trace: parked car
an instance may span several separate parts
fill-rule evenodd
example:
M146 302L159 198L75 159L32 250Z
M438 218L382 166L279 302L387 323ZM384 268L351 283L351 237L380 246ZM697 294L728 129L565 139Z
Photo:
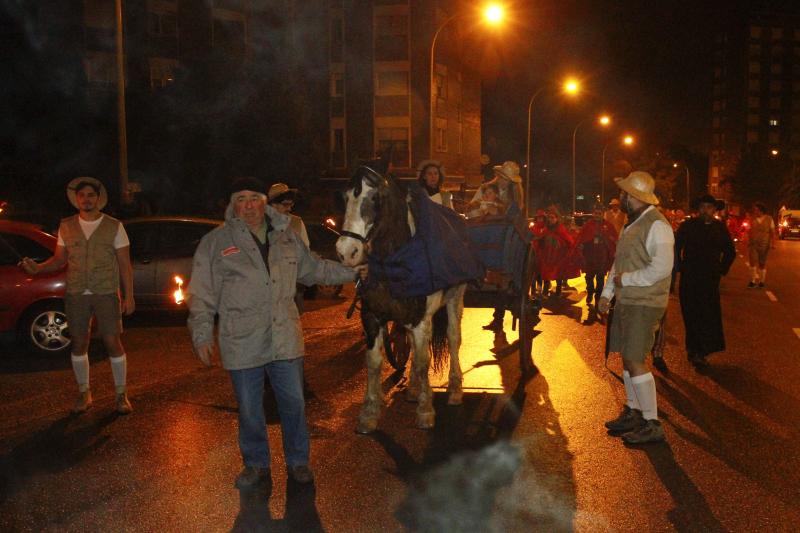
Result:
M52 256L56 246L57 238L45 232L37 225L25 222L0 220L0 333L15 335L36 352L53 354L66 352L71 343L63 302L65 287L65 273L63 269L57 272L35 276L30 276L17 266L21 258L26 256L40 262Z
M780 239L793 238L800 238L800 218L792 217L786 217L778 226L778 235Z

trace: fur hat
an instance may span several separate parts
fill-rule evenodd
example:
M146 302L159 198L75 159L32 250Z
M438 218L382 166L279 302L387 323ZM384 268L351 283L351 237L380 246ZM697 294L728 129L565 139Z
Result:
M625 178L615 178L616 185L631 196L647 204L656 205L660 203L658 198L654 193L655 185L655 181L649 173L642 171L633 171Z
M232 181L227 190L228 198L229 198L235 193L246 190L256 192L264 195L266 187L262 181L253 177L240 177Z
M98 209L101 210L107 205L108 197L106 189L102 183L98 180L96 178L83 176L72 179L67 186L67 196L71 204L77 209L79 209L77 201L77 191L86 186L92 187L98 193Z

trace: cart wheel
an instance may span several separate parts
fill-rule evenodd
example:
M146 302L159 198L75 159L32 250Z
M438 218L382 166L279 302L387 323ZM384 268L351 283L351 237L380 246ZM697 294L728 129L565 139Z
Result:
M534 374L537 370L532 358L533 329L539 321L538 313L541 306L535 295L535 281L537 270L537 260L533 243L529 243L528 250L525 258L524 273L518 301L519 307L519 339L520 371L523 376Z
M392 322L387 325L387 332L384 338L384 347L387 359L393 368L399 371L404 370L410 355L411 347L411 343L409 337L409 333L403 325Z

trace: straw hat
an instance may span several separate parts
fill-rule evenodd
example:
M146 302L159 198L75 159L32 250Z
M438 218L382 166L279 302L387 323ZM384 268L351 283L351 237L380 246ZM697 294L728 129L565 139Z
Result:
M649 173L642 171L633 171L625 178L614 178L618 187L633 197L648 204L657 205L660 203L656 195L654 194L655 184L654 180Z
M519 173L519 168L518 164L512 161L505 161L502 165L498 165L493 167L494 173L499 176L509 180L515 183L521 183L522 179Z
M294 199L298 193L298 189L294 188L290 188L287 184L281 183L275 183L270 186L267 194L269 204L278 201L282 201L286 199Z
M102 183L95 178L83 176L72 179L67 186L67 196L70 202L76 209L81 209L80 208L77 202L77 191L87 185L92 187L97 191L98 197L98 210L102 210L107 205L108 197L106 189Z

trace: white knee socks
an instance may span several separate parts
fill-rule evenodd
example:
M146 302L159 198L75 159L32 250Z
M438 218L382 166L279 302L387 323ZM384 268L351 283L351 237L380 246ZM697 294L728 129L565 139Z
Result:
M647 420L657 420L657 401L655 381L652 373L648 373L631 378L632 387L641 409L643 417Z
M759 271L758 267L754 266L752 267L751 268L751 280L754 284L759 282Z
M760 277L760 282L763 283L765 282L766 271L765 267L764 269L760 269L759 273Z
M90 367L88 354L79 355L71 354L71 361L73 369L80 392L84 392L89 389L89 379Z
M121 394L125 392L126 386L126 374L127 370L126 359L126 354L123 354L117 357L110 357L111 367L115 385L116 393Z
M629 408L634 409L641 409L639 402L635 394L632 383L630 374L627 370L623 370L623 380L627 399L626 403Z

